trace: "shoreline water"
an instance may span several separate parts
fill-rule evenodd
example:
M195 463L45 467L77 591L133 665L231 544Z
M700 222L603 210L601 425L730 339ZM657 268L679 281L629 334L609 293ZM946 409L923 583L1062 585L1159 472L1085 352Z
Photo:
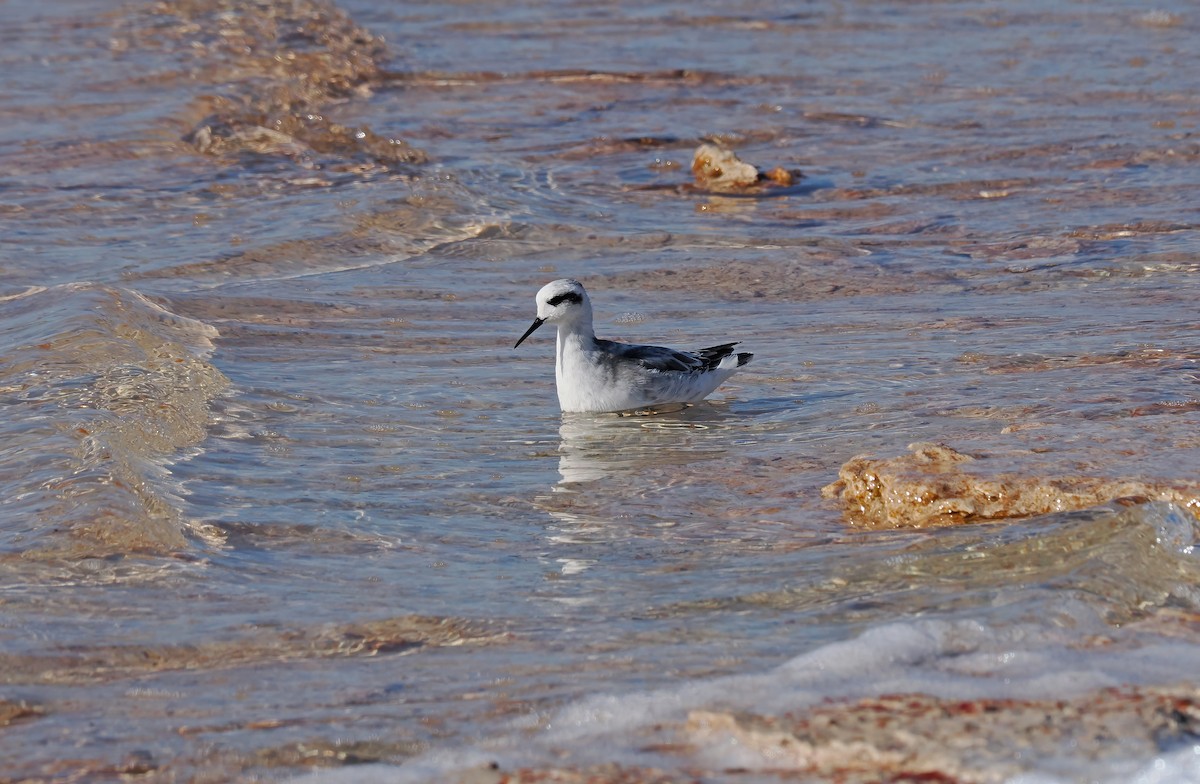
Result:
M3 6L0 109L0 310L3 455L1 755L13 780L251 781L324 772L332 781L574 776L645 782L701 772L717 780L759 780L763 765L852 780L917 769L975 781L1151 775L1194 780L1191 661L1197 604L1190 525L1196 457L1197 101L1187 76L1197 16L1182 4L880 4L792 10L767 2L738 6L548 6L202 2L118 5L96 1L46 8ZM576 276L605 304L604 337L685 347L741 338L757 360L704 405L659 418L561 417L554 402L552 343L537 336L512 353L541 284ZM795 185L725 192L693 181L690 156L703 141L724 144L753 165L803 173ZM921 727L916 739L817 730L876 712ZM859 769L831 754L838 746L878 751L878 766ZM1052 731L1025 747L1022 728L1043 715ZM870 509L872 488L905 500ZM1115 735L1124 742L1097 752L1087 740ZM783 740L817 756L779 755ZM961 749L932 757L924 742Z

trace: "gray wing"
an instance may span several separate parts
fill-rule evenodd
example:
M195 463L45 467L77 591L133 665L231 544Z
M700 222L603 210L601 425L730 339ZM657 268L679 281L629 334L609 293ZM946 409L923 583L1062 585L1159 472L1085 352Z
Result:
M649 370L684 372L703 372L715 368L723 359L731 354L737 342L701 349L695 352L686 352L658 346L623 344L610 341L597 341L608 344L609 350L627 359L633 360Z

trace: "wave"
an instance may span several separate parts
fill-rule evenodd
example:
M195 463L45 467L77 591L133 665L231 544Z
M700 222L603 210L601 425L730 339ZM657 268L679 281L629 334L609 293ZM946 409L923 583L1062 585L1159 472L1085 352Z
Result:
M0 426L0 501L6 510L0 531L0 562L18 581L49 569L58 578L116 579L129 572L129 556L189 558L196 542L213 539L214 530L188 520L183 510L182 488L169 469L205 439L213 400L229 385L225 376L208 361L218 331L210 325L172 313L134 290L87 283L34 288L0 300L0 401L6 414Z

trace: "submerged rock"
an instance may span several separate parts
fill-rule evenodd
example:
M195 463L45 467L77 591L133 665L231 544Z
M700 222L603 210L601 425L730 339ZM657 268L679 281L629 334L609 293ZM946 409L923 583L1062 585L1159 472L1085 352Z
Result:
M1169 687L1129 687L1105 689L1070 699L945 699L923 694L887 695L849 702L832 702L804 711L776 716L692 711L685 730L696 747L738 748L748 769L770 769L847 782L894 781L998 782L1027 771L1028 761L1049 759L1068 747L1093 759L1154 754L1166 741L1189 738L1200 715L1200 696L1190 683Z
M1067 753L1114 764L1160 754L1163 747L1188 743L1200 718L1200 693L1187 682L1167 686L1106 688L1064 699L944 698L921 693L893 694L854 700L831 700L778 715L693 709L683 723L665 722L657 726L676 740L644 745L639 751L657 754L663 768L614 763L510 768L494 763L465 770L446 780L464 784L532 784L551 781L563 784L654 784L683 781L811 780L863 784L870 782L952 782L990 784L1033 773Z
M311 164L323 160L331 166L356 161L388 166L422 163L427 160L424 153L400 139L379 136L368 128L351 127L334 123L319 115L284 111L269 116L252 110L239 110L234 101L214 101L224 106L225 110L207 117L183 138L202 153L215 156L247 154L290 158Z
M135 642L111 644L69 650L53 648L20 653L0 653L0 683L82 684L111 682L161 672L261 666L288 661L385 655L405 655L432 648L506 643L509 635L486 623L451 617L404 615L360 622L312 625L292 628L248 628L231 637L190 644L159 643L146 645ZM14 708L0 700L0 726L28 716L19 705Z
M856 456L842 466L838 479L821 490L824 497L842 499L849 523L875 528L919 527L1018 517L1088 508L1121 498L1173 501L1195 513L1200 507L1200 483L1174 483L1063 474L1056 476L1042 472L1025 474L1002 470L989 457L968 455L941 444L922 443L910 445L911 454L888 458Z
M150 16L131 26L125 45L173 49L186 58L190 79L220 87L220 94L199 97L188 115L204 117L198 121L181 118L193 127L182 139L198 152L233 163L242 155L292 159L306 168L323 168L354 174L426 162L427 154L400 139L367 128L341 126L327 114L344 101L367 97L392 77L381 64L391 56L383 39L362 27L336 5L325 0L298 0L288 3L242 3L225 0L213 4L174 0L156 3Z

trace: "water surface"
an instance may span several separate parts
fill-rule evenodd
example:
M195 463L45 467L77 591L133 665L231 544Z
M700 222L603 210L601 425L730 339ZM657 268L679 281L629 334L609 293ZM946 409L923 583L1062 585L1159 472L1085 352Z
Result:
M2 456L3 755L15 779L253 780L335 767L345 779L446 778L460 765L596 767L751 780L763 758L731 755L687 717L725 711L774 717L819 703L909 692L955 699L1089 699L1106 686L1194 691L1196 576L1189 512L1148 495L1043 515L913 530L864 527L844 503L821 492L854 456L899 457L915 442L941 442L1009 476L1196 490L1198 103L1191 64L1198 18L1186 4L1089 3L567 4L176 3L80 3L0 7L0 208ZM513 352L541 284L568 275L589 286L601 336L690 348L738 339L757 359L703 405L654 417L561 416L554 397L552 341L540 334ZM1161 753L1184 776L1189 734L1152 734L1131 707L1106 729L1130 740L1092 756L1058 735L1052 752L1002 758L962 753L963 780L994 780L1038 770L1067 780L1139 770ZM720 194L692 183L691 152L704 140L727 144L749 163L804 172L792 187ZM954 723L934 739L970 734Z

